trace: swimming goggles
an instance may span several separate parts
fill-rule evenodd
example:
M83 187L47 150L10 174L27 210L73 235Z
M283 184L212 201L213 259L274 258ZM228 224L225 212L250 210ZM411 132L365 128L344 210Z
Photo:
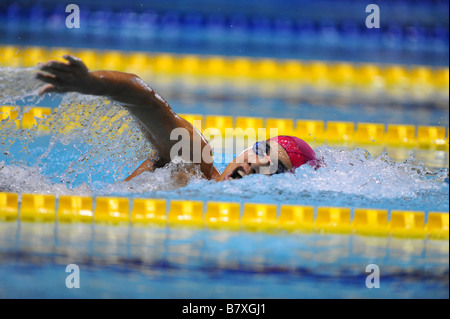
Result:
M270 146L268 141L263 141L265 142L256 142L253 146L253 150L255 154L262 157L269 156L270 158ZM280 174L286 172L287 168L282 161L277 158L276 162L278 162L278 166L276 172L269 175L271 175ZM270 171L273 171L273 165L276 164L272 161L270 161Z

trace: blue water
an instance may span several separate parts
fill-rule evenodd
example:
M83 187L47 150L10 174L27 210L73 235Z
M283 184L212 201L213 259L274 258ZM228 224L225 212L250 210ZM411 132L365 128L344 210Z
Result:
M0 298L237 298L448 298L448 266L449 248L448 241L405 240L351 236L312 235L273 235L254 233L165 228L112 227L97 225L81 225L13 223L0 223ZM69 289L64 285L68 274L65 270L68 264L77 264L80 270L80 289ZM375 263L380 269L380 288L367 289L366 284L366 266Z

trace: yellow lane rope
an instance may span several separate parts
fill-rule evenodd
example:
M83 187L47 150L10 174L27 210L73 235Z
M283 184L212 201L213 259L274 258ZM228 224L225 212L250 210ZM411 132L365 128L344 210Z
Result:
M396 124L364 123L343 122L337 121L300 120L288 119L249 117L238 117L211 115L179 114L185 119L196 126L202 132L211 135L219 134L224 137L248 138L259 133L261 129L265 129L264 138L272 137L270 130L277 128L277 135L291 135L296 136L308 142L326 143L333 144L387 146L449 151L449 133L447 127L433 126L420 126ZM29 129L38 124L36 118L42 118L51 114L53 109L44 107L34 107L23 109L13 106L0 106L0 121L15 121L16 127ZM24 112L22 118L18 119L19 112ZM46 131L46 127L40 127L41 131ZM70 128L76 128L76 122Z
M117 225L148 226L191 227L213 229L252 231L275 233L283 232L349 234L372 236L427 239L449 239L449 213L440 212L405 211L361 208L300 206L251 203L213 202L155 199L130 199L123 197L96 197L65 196L22 194L20 206L17 193L0 193L0 221L45 222L74 223L95 223Z
M0 66L7 67L31 67L51 59L60 59L65 54L71 54L80 57L90 69L109 69L134 73L146 79L158 74L182 76L211 77L235 80L241 78L259 81L270 80L278 83L293 82L297 85L305 85L317 88L346 88L350 87L358 89L363 93L368 89L375 90L382 90L394 95L403 90L408 92L408 96L430 96L439 95L448 101L449 83L449 68L445 67L434 68L423 66L382 65L366 63L330 62L317 61L283 60L267 58L230 57L159 53L151 54L144 52L132 52L105 50L62 48L0 46Z

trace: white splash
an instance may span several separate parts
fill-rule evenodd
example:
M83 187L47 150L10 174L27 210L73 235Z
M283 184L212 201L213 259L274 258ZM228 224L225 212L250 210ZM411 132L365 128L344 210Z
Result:
M41 172L39 168L35 167L23 167L16 165L5 165L4 162L0 162L0 192L8 192L20 194L52 194L57 196L64 195L91 196L93 193L87 184L83 184L79 187L73 188L68 187L64 184L58 183L53 183L45 176Z

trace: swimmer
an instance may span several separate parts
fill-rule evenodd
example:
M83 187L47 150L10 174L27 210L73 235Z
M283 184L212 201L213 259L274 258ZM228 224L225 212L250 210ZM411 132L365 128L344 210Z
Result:
M191 124L177 115L163 98L136 75L114 71L89 71L85 64L79 59L70 55L65 55L64 59L68 62L50 61L40 66L40 72L36 73L36 78L46 83L39 90L39 95L53 92L58 93L76 92L89 95L104 96L117 102L129 111L139 124L144 135L155 148L159 156L158 160L147 159L124 181L129 181L144 172L161 168L171 162L171 149L178 142L170 139L171 132L178 128L183 128L189 133L191 154L187 154L191 162L196 158L193 145L201 145L201 163L197 164L206 179L220 181L238 179L251 174L261 174L270 175L293 171L300 166L307 164L312 166L316 169L320 166L315 153L307 143L296 137L290 136L280 136L264 141L258 142L250 148L240 154L220 173L213 164L211 147L203 135Z

